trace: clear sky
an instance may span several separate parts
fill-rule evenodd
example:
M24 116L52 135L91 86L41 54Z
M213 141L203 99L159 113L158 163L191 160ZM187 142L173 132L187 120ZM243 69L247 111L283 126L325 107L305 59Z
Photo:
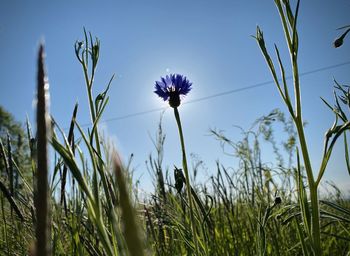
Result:
M33 122L35 117L32 105L35 94L36 58L38 42L41 38L45 39L51 98L51 112L62 127L67 127L75 102L79 103L78 121L84 124L89 122L86 93L81 68L74 54L74 42L83 38L83 26L101 40L100 61L95 82L96 92L101 91L115 72L116 76L110 91L110 101L103 119L112 119L165 106L163 102L153 93L155 80L169 72L185 74L193 84L193 89L184 102L272 80L258 46L251 36L255 34L257 24L263 29L266 42L272 54L274 42L280 47L285 63L289 61L278 14L273 0L212 0L192 1L186 0L92 1L8 1L2 0L0 6L0 103L20 121L24 121L27 113ZM180 106L188 154L195 153L207 166L206 174L211 174L218 159L228 164L234 161L223 155L218 142L208 135L209 127L223 130L234 140L240 138L239 131L232 126L239 125L247 129L255 119L275 108L285 109L273 83L260 87ZM346 0L328 1L302 0L300 5L299 24L299 64L301 73L350 61L350 38L346 39L344 46L338 49L332 48L332 42L339 34L337 28L349 24L350 2ZM350 64L337 67L301 77L304 118L308 121L307 134L314 169L318 169L320 156L322 152L323 134L334 122L333 116L319 98L322 97L332 102L333 76L341 83L350 83ZM140 178L145 187L149 187L150 181L144 162L154 149L150 137L155 135L160 115L160 111L107 122L103 125L115 142L126 160L132 152L135 156L133 165L136 169L135 177ZM171 110L166 110L163 120L164 128L167 135L165 150L165 164L171 168L174 164L181 166L181 155L175 121ZM325 179L333 181L343 189L350 187L350 178L345 168L342 146L339 142L330 165L326 172Z

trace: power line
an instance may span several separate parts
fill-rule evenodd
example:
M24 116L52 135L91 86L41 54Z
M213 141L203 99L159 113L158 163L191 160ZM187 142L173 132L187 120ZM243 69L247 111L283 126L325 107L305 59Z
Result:
M219 97L226 95L243 91L252 89L274 83L274 80L270 80L268 81L262 82L247 86L234 89L226 91L196 99L192 100L182 103L183 104L194 103L214 98ZM299 73L299 77L300 77L304 76L323 71L343 66L350 64L350 61L346 61L348 62L345 62L333 65L320 68L309 71ZM286 80L288 80L292 78L291 74L290 76L286 76Z
M204 101L215 98L231 94L256 88L275 83L273 79L268 81L262 82L242 87L226 91L221 92L214 94L202 97L184 102L181 104L190 104L199 102ZM170 107L165 107L161 108L156 108L138 112L131 113L103 120L100 121L103 123L114 121L117 121L134 117L144 115L155 112L163 111ZM299 73L299 77L301 77L312 74L320 72L327 70L336 68L350 64L350 60L346 62L340 63L311 70L305 72ZM80 126L84 127L91 126L90 122ZM286 79L288 80L292 78L292 76L287 76Z

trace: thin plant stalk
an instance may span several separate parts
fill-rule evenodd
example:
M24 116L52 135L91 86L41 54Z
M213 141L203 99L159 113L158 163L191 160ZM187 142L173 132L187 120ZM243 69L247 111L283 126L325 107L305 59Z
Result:
M277 56L282 75L283 89L277 78L276 72L272 61L266 49L262 31L261 31L258 26L256 39L265 58L272 74L277 87L291 115L297 130L299 141L309 187L311 206L311 224L307 219L303 220L305 226L311 225L311 235L309 238L315 255L321 255L320 221L319 205L318 200L318 183L314 178L304 130L304 126L302 116L301 94L300 89L298 65L297 59L298 55L298 36L296 27L300 1L297 1L295 13L292 13L290 4L288 1L274 0L280 16L290 55L290 59L292 66L293 75L294 95L295 96L294 107L290 97L284 74L284 70L277 47L275 46Z
M79 55L82 45L81 43L77 43L76 48L76 54L81 64L82 64L88 98L88 103L90 110L90 115L93 126L90 142L93 147L93 136L95 140L96 153L100 156L102 155L100 139L98 128L98 122L106 104L108 103L108 98L104 99L105 95L109 89L109 88L114 76L110 80L108 85L106 91L98 96L102 97L103 106L99 108L97 98L93 101L93 93L92 91L95 74L96 69L99 57L100 41L96 38L94 42L90 33L90 41L89 41L87 33L84 28L85 42L86 45L80 56ZM104 189L107 197L111 197L107 182L107 178L103 170L104 169L102 160L98 159L97 165ZM91 58L91 74L89 78L89 55ZM97 182L97 174L94 168L94 179L95 185ZM97 207L100 215L101 208L97 199ZM109 208L113 207L110 201L108 201Z
M305 136L302 115L301 96L300 89L298 65L297 59L298 55L298 42L296 26L297 22L297 18L300 0L299 2L298 0L296 8L295 15L290 22L291 31L290 31L286 22L282 22L288 45L289 49L293 72L293 78L295 98L295 115L294 122L297 129L299 140L301 150L303 158L308 181L310 194L310 198L312 211L311 227L312 236L313 250L316 255L321 255L320 223L319 209L317 185L314 179L312 168ZM286 15L283 11L281 1L275 1L279 11L282 21L287 20ZM290 8L289 2L286 6L286 13Z
M47 136L49 119L47 111L48 107L48 84L45 76L44 65L44 49L43 45L40 45L38 59L38 71L37 112L37 152L38 150L37 159L36 184L35 203L36 201L36 246L35 250L37 256L47 256L51 255L50 245L49 214L49 198L48 175L48 151L47 144L48 140Z
M196 253L198 254L199 250L198 249L198 244L197 237L195 220L194 215L192 197L191 192L190 179L187 162L186 155L184 140L184 139L181 122L179 113L177 107L174 107L174 113L178 128L180 139L182 151L182 163L185 175L187 195L189 203L190 215L191 226L192 230Z

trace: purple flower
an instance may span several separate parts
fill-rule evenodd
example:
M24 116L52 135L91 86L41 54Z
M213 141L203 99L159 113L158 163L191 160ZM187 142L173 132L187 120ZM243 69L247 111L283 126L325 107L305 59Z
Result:
M192 85L186 77L179 74L171 74L164 77L166 78L161 77L161 81L156 81L155 84L155 90L154 92L165 101L169 100L169 105L174 108L178 107L179 106L181 101L180 99L180 95L187 95L188 92L192 89L191 86Z

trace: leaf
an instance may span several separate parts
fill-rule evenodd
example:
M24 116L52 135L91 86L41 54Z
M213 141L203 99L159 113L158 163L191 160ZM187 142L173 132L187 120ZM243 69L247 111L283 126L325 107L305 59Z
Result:
M320 204L321 203L328 206L329 207L341 213L347 215L350 219L350 211L347 209L339 205L332 202L331 202L324 200L320 200Z
M12 208L16 213L17 215L21 220L22 221L24 221L24 218L22 213L21 212L14 199L11 195L10 191L8 191L6 187L2 181L0 179L0 189L3 193L9 202Z

